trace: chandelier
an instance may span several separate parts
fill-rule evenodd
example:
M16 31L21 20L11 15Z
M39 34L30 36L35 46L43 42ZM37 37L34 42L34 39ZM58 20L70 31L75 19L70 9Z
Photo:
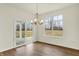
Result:
M38 4L36 2L36 12L35 16L33 20L31 20L31 24L36 24L34 25L39 24L43 24L43 20L41 20L39 19L38 8Z

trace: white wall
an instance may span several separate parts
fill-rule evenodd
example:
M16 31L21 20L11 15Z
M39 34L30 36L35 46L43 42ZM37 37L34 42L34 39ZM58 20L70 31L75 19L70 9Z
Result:
M42 15L43 17L46 16L51 16L52 15L53 16L61 14L64 16L64 22L63 20L64 24L64 33L62 38L60 37L61 38L54 37L50 37L45 35L44 25L39 25L39 32L38 30L39 34L39 40L37 41L40 41L52 44L63 46L71 48L78 49L79 51L79 5L73 5L59 10L57 10L53 12L46 13Z
M13 7L9 5L0 4L0 52L3 51L10 49L15 47L15 40L17 39L14 39L14 21L17 20L27 20L28 18L28 20L31 19L32 19L32 15L27 12L25 12L15 7Z

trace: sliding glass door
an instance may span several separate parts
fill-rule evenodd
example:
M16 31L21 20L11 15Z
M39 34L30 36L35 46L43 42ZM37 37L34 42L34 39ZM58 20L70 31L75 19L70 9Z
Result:
M33 24L31 24L31 20L26 20L28 21L16 21L15 24L15 32L14 37L15 35L16 46L18 46L16 47L21 46L27 43L31 43L33 40L32 36L33 32L32 30L33 26Z

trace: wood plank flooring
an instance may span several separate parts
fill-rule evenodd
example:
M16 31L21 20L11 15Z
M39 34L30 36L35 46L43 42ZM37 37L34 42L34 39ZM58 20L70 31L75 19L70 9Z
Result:
M38 43L34 43L22 46L14 49L10 50L0 53L0 56L79 56L79 51L77 51L69 49L56 46L43 43L37 42Z

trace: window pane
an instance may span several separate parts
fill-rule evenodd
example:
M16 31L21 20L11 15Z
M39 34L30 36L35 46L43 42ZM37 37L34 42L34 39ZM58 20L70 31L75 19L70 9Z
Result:
M20 38L20 25L18 23L16 26L16 38Z
M62 36L63 34L63 15L60 15L56 16L52 16L48 18L46 18L44 24L45 22L45 31L46 35L51 36ZM49 29L51 30L48 30Z
M32 25L31 20L28 20L26 23L26 37L32 37Z
M58 20L63 20L63 15L59 15L58 18Z
M22 38L25 38L25 23L23 23L22 26Z
M50 17L46 17L44 21L45 26L45 30L51 30L52 25L51 24L51 18Z
M57 16L54 16L53 19L55 21L57 21Z

